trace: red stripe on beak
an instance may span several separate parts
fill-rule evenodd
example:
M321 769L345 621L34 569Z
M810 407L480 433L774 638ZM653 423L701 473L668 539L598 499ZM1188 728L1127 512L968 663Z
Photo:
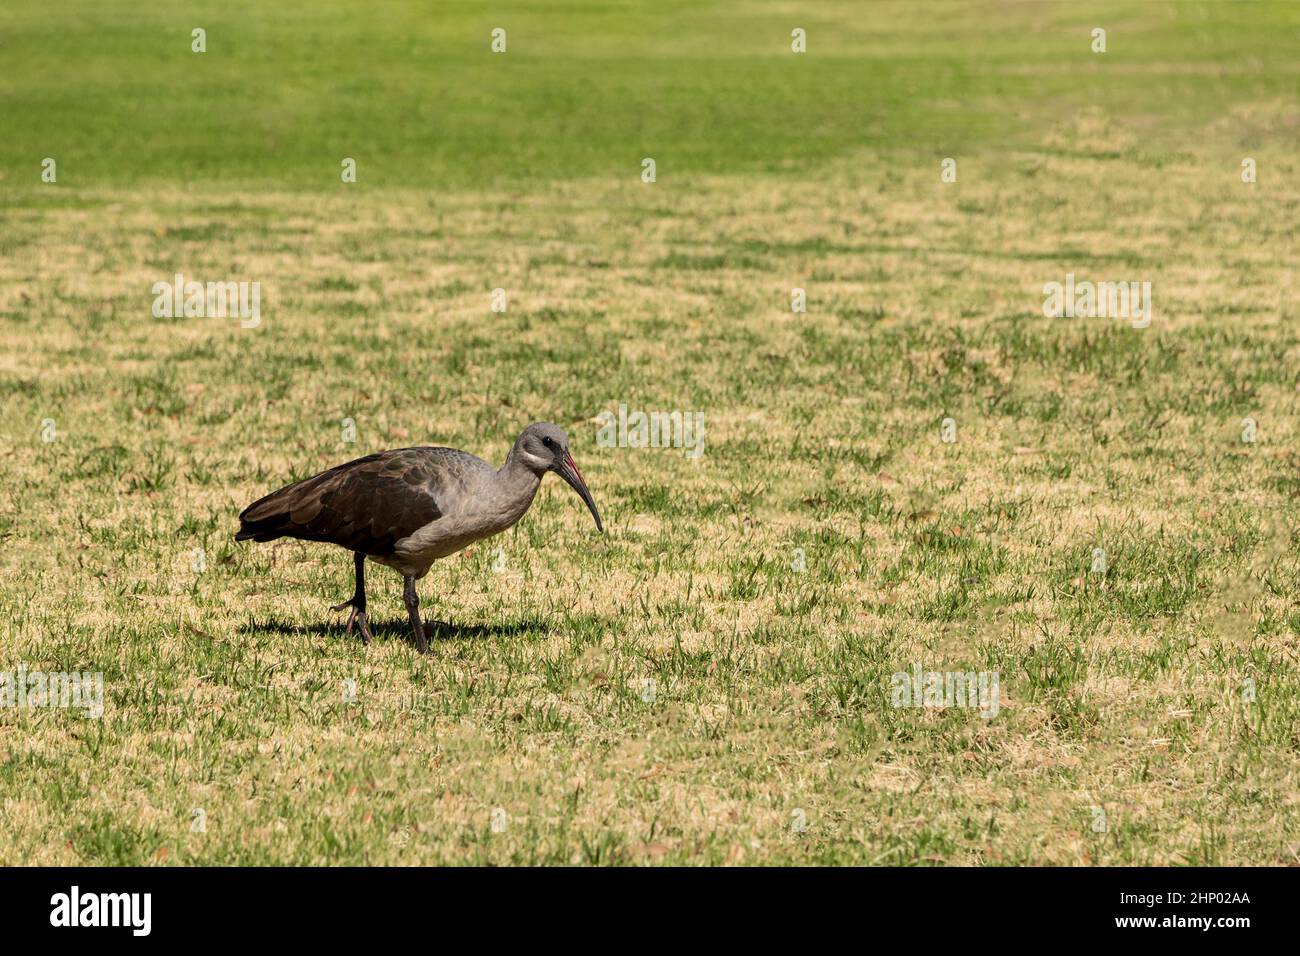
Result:
M595 521L598 530L603 534L603 525L594 501L587 487L585 480L569 452L566 450L564 457L555 470L580 496L589 509Z

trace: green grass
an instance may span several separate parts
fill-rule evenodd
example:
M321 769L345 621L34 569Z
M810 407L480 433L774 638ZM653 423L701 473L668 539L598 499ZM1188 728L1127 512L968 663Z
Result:
M382 17L345 2L277 4L274 12L251 0L216 4L161 1L145 5L89 3L8 5L0 17L8 78L0 94L6 135L0 145L0 168L21 180L52 154L63 168L62 182L84 188L216 180L313 192L336 188L343 157L359 161L358 187L411 186L435 189L637 174L643 156L655 156L664 175L793 172L870 148L925 155L1002 154L1009 140L1049 153L1059 147L1038 141L1040 128L1089 106L1137 115L1142 133L1174 145L1183 133L1244 104L1293 99L1296 75L1294 45L1300 14L1288 4L1212 3L1139 4L933 3L919 16L908 4L832 2L799 7L776 3L621 2L556 6L507 2L384 3ZM1105 58L1090 52L1090 30L1102 24L1109 28ZM790 54L790 32L796 26L808 31L808 55ZM192 54L190 34L196 26L207 30L207 53ZM507 30L507 53L490 52L491 30ZM1099 157L1116 156L1115 144L1097 140L1084 145Z
M106 714L0 708L0 863L1293 864L1300 849L1297 785L1300 403L1292 238L1300 203L1294 47L1300 20L1293 4L951 4L919 16L911 5L699 3L387 5L314 4L8 6L0 15L0 218L0 620L0 668L103 671ZM499 462L521 426L543 418L566 426L610 531L598 538L573 494L551 480L519 526L436 566L421 586L434 650L412 652L397 577L377 567L369 577L374 645L347 640L327 606L352 593L348 555L320 544L235 545L237 511L277 485L386 446L450 443ZM1067 274L1153 283L1154 323L1043 317L1041 288ZM152 317L150 287L174 275L263 283L263 321ZM998 672L999 714L892 707L891 676L917 662L928 670ZM595 416L618 407L705 413L705 454L598 446ZM792 27L808 29L809 53L788 52ZM508 28L508 53L488 52L492 27ZM192 27L208 29L208 53L188 52ZM958 183L939 182L942 157L958 158ZM1107 27L1109 53L1089 51L1092 27ZM808 314L790 314L791 288L807 289ZM342 157L358 159L359 182L339 182ZM39 181L43 157L58 159L58 183ZM643 156L657 159L658 182L639 181ZM1258 160L1259 182L1240 182L1244 156Z

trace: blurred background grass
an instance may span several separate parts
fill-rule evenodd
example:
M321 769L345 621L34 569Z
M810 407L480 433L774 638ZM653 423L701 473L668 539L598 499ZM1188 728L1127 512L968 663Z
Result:
M803 170L865 148L950 154L1037 144L1044 128L1084 104L1134 119L1147 137L1173 139L1237 102L1294 97L1297 86L1300 5L1292 3L783 3L779 2L437 3L294 0L274 4L167 2L134 4L73 0L52 5L21 0L0 8L0 170L12 181L31 175L45 155L59 160L62 183L91 186L222 180L304 191L336 185L342 156L359 160L359 184L439 188L592 176L634 169L649 154L669 173ZM1089 34L1094 25L1109 30L1105 57L1091 53ZM808 55L790 54L790 30L808 30ZM508 53L490 53L490 31L507 29ZM190 52L190 31L207 30L207 53Z

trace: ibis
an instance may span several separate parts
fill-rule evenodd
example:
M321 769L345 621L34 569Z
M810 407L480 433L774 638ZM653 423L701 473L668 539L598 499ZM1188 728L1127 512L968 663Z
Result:
M356 625L365 644L372 638L366 615L365 560L397 570L404 579L403 597L418 650L427 654L428 643L420 614L416 582L425 576L434 562L513 526L527 512L546 472L555 472L577 492L593 516L598 532L604 531L598 508L570 452L567 434L553 423L535 423L523 429L500 469L465 451L444 447L413 447L386 451L359 458L287 486L255 501L241 513L236 540L269 541L284 537L333 543L353 552L356 586L352 597L331 609L338 611L351 608L346 633Z

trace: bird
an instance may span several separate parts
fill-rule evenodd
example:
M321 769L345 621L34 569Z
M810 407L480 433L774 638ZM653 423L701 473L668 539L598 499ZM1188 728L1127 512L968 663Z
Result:
M547 422L536 422L522 430L500 469L465 451L439 446L401 448L367 455L289 485L260 498L242 511L236 541L268 542L283 537L336 544L353 552L355 580L354 596L330 608L336 612L351 608L346 634L357 624L364 645L372 639L367 619L364 568L367 559L398 571L404 578L403 598L419 653L428 653L428 643L420 614L416 582L425 576L434 562L513 526L528 510L546 472L555 472L578 493L594 518L598 532L604 533L603 523L587 484L569 452L569 439L562 428Z

